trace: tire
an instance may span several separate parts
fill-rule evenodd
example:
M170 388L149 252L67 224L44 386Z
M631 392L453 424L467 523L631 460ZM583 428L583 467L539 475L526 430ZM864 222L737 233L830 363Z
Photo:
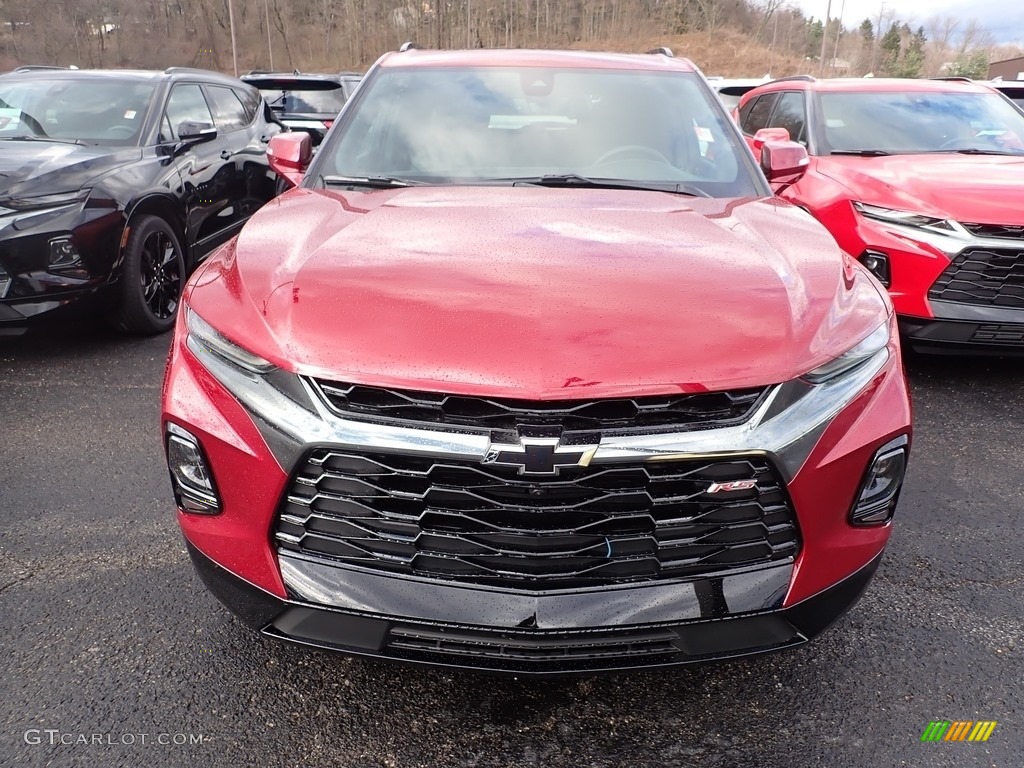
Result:
M130 233L124 251L119 282L119 304L112 318L115 327L128 333L140 335L154 335L169 331L174 324L186 276L184 256L178 237L171 226L164 219L151 215L141 215L129 221Z

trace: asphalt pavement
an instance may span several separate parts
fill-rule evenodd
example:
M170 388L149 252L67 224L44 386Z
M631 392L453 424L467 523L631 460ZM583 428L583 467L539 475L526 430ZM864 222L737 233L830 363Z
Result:
M1024 361L916 358L909 361L916 416L916 437L894 535L878 574L861 603L816 642L786 653L664 672L550 680L517 679L429 670L354 659L267 642L241 625L205 591L188 560L177 526L158 432L160 384L169 338L128 339L86 326L18 340L0 340L0 766L189 766L504 767L803 766L1024 766ZM921 733L932 720L994 720L999 724L985 743L921 743Z

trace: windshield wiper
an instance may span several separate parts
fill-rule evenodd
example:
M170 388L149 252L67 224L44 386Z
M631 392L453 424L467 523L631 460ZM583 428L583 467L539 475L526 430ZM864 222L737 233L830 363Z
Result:
M974 147L966 147L953 150L946 150L949 152L967 155L1003 155L1018 156L1022 154L1021 152L1013 152L996 149L989 149Z
M658 191L688 196L710 198L709 194L695 187L675 182L636 182L616 179L588 177L573 173L567 174L556 174L531 177L516 177L505 179L496 179L488 181L508 181L514 185L518 184L547 187L573 187L603 189L619 189L645 191Z
M384 189L389 188L408 187L423 184L423 182L386 176L355 177L334 175L320 176L320 181L326 185L331 186L364 187Z
M876 149L860 149L856 150L832 150L829 154L834 155L859 156L870 157L888 156L892 154L887 151Z
M20 136L0 137L1 140L18 141L23 141L44 142L70 144L82 146L88 146L85 142L79 139L68 139L48 137L39 136L19 135Z

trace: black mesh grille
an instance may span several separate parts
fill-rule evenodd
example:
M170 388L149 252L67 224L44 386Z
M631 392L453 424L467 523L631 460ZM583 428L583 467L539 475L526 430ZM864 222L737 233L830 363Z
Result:
M565 430L596 430L669 428L675 430L720 427L744 422L767 389L762 388L697 394L591 400L534 401L475 397L316 381L331 408L344 415L393 421L488 429L513 430L519 425L558 426Z
M972 234L978 237L1003 239L1024 240L1024 225L1007 225L964 223L961 225Z
M797 528L785 488L773 468L762 457L712 461L673 461L569 468L552 478L521 477L513 467L390 454L358 454L319 448L299 468L281 509L276 535L279 547L328 560L402 573L480 583L495 583L546 589L593 584L697 576L793 558L798 548ZM754 481L751 488L708 493L713 482Z
M603 631L547 632L506 630L502 631L469 630L448 628L441 630L411 625L397 625L390 630L388 646L390 650L413 655L432 654L461 657L487 663L504 662L524 664L573 663L613 660L621 664L628 664L629 660L677 654L679 649L674 645L679 635L670 628L620 629Z
M999 344L1018 345L1024 344L1024 324L980 324L976 330L971 341L979 343L999 345Z
M929 298L938 300L968 304L1015 308L1024 308L1024 251L1015 249L997 250L971 248L960 253L938 278L929 291Z

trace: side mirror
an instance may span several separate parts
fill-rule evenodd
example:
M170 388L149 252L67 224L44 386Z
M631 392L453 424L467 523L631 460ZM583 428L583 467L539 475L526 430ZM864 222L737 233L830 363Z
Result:
M809 158L806 148L800 143L789 141L768 141L762 146L760 160L762 169L770 183L776 184L791 183L797 181L804 173L809 163Z
M763 128L757 131L752 138L751 142L753 149L759 150L769 141L776 142L780 141L784 142L788 142L791 138L787 129L779 127L773 128Z
M177 132L179 140L185 142L198 142L207 141L216 138L217 134L217 130L213 124L205 122L182 121L178 126Z
M312 158L311 136L303 130L277 134L270 139L267 150L267 156L270 167L279 175L296 187L300 184L304 173Z

